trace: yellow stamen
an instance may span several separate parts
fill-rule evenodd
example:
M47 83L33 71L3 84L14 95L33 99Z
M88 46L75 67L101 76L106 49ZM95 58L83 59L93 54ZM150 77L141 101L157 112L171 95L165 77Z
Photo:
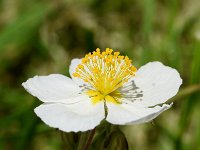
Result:
M100 94L101 95L98 95L94 97L91 98L92 102L92 104L95 104L104 99L104 96Z
M110 102L116 104L120 103L113 97L109 95L106 95L105 98L106 102Z
M112 93L116 93L117 89L118 89L132 77L134 76L137 70L131 63L133 62L127 57L129 56L123 56L118 52L114 52L113 54L113 50L108 48L103 52L102 53L98 47L94 52L88 54L82 59L82 63L77 66L76 70L73 74L74 77L80 78L91 85L95 90L89 90L85 93L91 97L93 105L100 101L104 100L107 102L115 103L115 104L119 103L118 99L116 98L116 94ZM119 98L120 97L120 93L118 91L117 97Z
M92 96L96 96L100 94L100 92L92 90L88 90L86 93L87 95Z

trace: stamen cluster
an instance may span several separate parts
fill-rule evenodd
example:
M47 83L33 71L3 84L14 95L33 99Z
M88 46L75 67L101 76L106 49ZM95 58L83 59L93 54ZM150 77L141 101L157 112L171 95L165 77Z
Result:
M74 73L73 74L74 77L80 78L91 85L94 89L104 95L108 95L108 94L113 92L120 87L132 77L134 76L137 69L132 65L132 61L127 57L129 56L124 56L120 55L120 52L113 52L113 50L108 48L104 51L102 53L98 47L95 52L89 53L82 59L82 63L78 65Z

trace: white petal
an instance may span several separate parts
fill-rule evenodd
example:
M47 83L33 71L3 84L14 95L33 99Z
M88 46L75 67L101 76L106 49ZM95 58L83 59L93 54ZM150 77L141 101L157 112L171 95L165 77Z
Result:
M110 103L107 103L108 113L106 120L111 123L114 124L124 125L125 124L136 124L148 122L155 118L161 113L166 110L170 108L172 104L169 105L165 104L161 106L156 106L152 108L147 108L140 106L142 105L130 104L118 104L118 105Z
M52 104L45 104L38 106L40 107L35 108L35 113L47 124L52 127L57 128L58 128L63 131L67 132L71 132L71 131L75 132L82 131L86 131L92 129L101 123L101 119L102 121L105 117L104 106L102 101L102 103L98 103L95 105L91 104L91 100L86 96L82 95L82 96L77 97L77 101L81 101L78 103L69 105L57 104L56 103Z
M22 83L23 86L29 93L38 98L43 102L64 102L69 103L69 100L66 100L77 95L80 91L81 90L74 81L67 77L63 75L57 74L50 74L52 75L44 76L36 76L27 80L26 82Z
M135 76L130 80L133 80L138 88L143 91L143 96L141 97L141 101L137 101L136 103L140 103L146 106L153 106L158 104L165 103L167 100L176 95L182 82L182 80L178 72L174 69L170 67L166 66L159 62L151 62L143 66L137 71Z
M75 71L78 65L81 64L81 60L83 59L74 58L76 59L72 59L69 69L69 71L71 78L79 85L81 85L88 84L82 80L82 79L74 77L73 74Z

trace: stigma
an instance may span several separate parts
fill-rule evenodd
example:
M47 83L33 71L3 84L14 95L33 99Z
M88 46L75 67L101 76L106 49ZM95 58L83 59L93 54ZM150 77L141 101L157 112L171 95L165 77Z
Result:
M126 56L120 55L120 52L113 52L113 50L109 48L106 48L106 50L101 52L99 48L97 48L95 52L89 53L83 58L82 57L82 62L78 65L74 73L73 74L74 77L79 78L86 82L90 85L90 87L86 92L86 94L90 96L93 104L94 103L95 104L100 101L105 100L106 102L110 102L118 104L120 103L121 94L120 94L119 90L128 80L134 76L137 70L135 66L132 65L132 61Z

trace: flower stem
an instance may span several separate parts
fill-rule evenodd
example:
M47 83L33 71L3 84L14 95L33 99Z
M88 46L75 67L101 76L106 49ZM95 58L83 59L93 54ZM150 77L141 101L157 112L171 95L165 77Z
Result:
M91 130L88 138L83 150L88 150L89 147L92 142L93 138L95 134L96 128L92 129L94 130Z
M85 146L85 142L86 142L89 136L90 131L86 131L88 132L82 132L80 136L80 138L78 144L77 150L83 150Z
M62 141L66 150L70 149L74 149L74 147L75 143L74 145L73 133L66 133L62 131L60 131Z

